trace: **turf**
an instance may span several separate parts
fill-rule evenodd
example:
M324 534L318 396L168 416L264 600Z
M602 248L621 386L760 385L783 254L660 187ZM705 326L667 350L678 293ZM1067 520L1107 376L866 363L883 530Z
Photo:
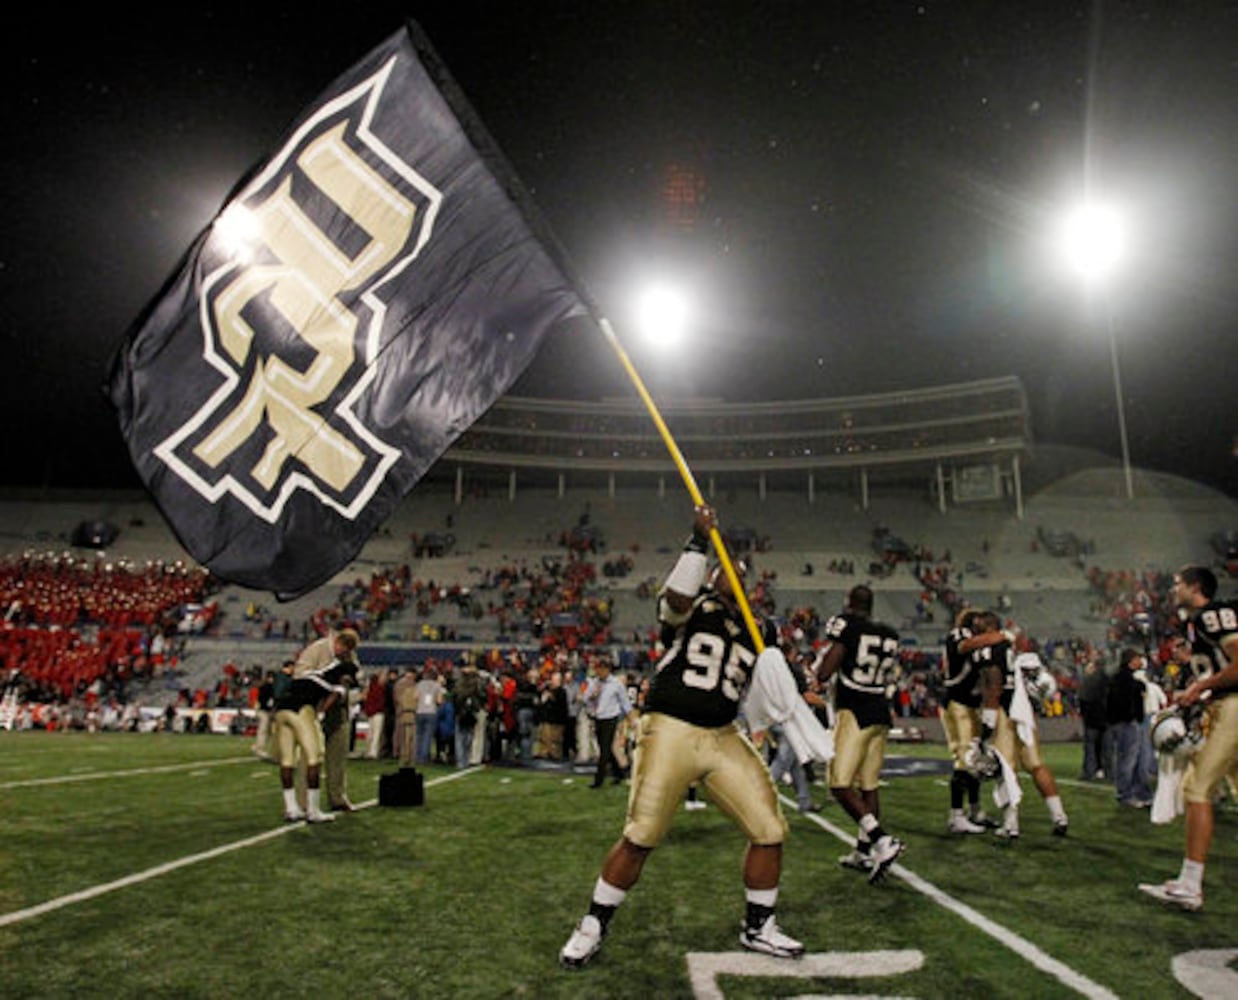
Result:
M625 789L589 790L587 777L492 767L465 774L431 766L424 808L367 808L327 826L283 828L275 767L249 758L245 739L217 736L0 733L0 917L164 865L163 874L0 926L0 996L304 997L690 997L689 955L738 952L742 838L716 808L681 815L617 916L603 950L587 968L570 974L557 968L556 953L585 907L603 854L621 829ZM849 994L928 997L1058 997L1080 992L1019 955L1025 941L1113 996L1189 997L1171 970L1174 957L1198 949L1238 949L1238 813L1220 808L1204 913L1167 911L1135 891L1135 882L1159 880L1177 872L1182 826L1153 827L1144 813L1117 807L1110 786L1062 781L1072 827L1068 839L1052 838L1047 814L1029 785L1020 843L1009 847L988 837L949 838L943 831L948 792L940 776L892 777L881 794L886 824L910 844L902 863L914 882L895 876L876 888L836 863L852 825L831 805L814 821L791 808L779 916L786 930L805 941L813 961L776 964L777 976L722 974L715 984L725 998ZM824 953L901 953L913 971L863 978L811 973ZM1019 938L1012 945L997 940L926 894L928 884ZM354 802L369 801L390 764L350 761L349 781ZM1079 747L1046 747L1059 778L1077 773ZM252 838L253 842L174 868L173 863ZM1238 997L1238 972L1231 966L1226 991ZM939 747L892 751L943 757Z

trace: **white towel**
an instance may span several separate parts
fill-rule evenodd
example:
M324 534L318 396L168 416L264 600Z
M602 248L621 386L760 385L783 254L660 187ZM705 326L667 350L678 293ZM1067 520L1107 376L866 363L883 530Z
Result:
M824 728L800 693L794 677L781 651L774 647L767 647L758 657L754 667L753 678L743 704L743 713L752 730L764 730L777 723L781 728L801 764L811 760L828 763L834 755L833 734Z
M1001 770L1000 777L994 782L993 797L994 801L998 808L1003 810L1010 806L1018 807L1022 797L1022 791L1016 771L1000 752L995 748L991 748L999 762Z
M1150 815L1152 824L1162 825L1170 823L1184 812L1182 784L1190 759L1190 755L1158 753L1158 779Z
M1019 740L1026 746L1032 746L1035 739L1036 725L1034 712L1025 688L1021 671L1014 670L1014 688L1008 717L1014 722Z

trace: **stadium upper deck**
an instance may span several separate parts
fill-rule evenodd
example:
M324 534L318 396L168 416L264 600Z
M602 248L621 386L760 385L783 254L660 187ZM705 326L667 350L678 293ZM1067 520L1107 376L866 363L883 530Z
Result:
M715 401L674 402L661 407L662 416L695 473L709 478L712 486L755 482L763 493L767 487L801 486L811 495L819 486L845 481L858 489L861 505L867 508L869 479L928 479L942 510L946 503L1011 496L1021 517L1020 463L1033 444L1025 390L1017 377L1005 377L929 388L845 398L732 404ZM595 484L600 473L614 492L616 476L641 477L676 475L676 469L648 414L637 399L591 402L510 398L501 400L448 451L437 472L454 466L459 494L475 481L491 479L497 469L506 471L511 492L518 481L542 485L556 476L561 492L567 485Z
M1026 398L1018 379L1004 378L914 391L830 400L737 404L697 402L666 407L663 412L705 495L719 503L724 522L770 540L759 565L777 573L783 597L833 607L850 580L827 571L834 560L854 564L861 579L874 557L871 542L877 526L938 552L950 551L970 598L987 603L1005 595L1034 626L1059 628L1087 608L1087 584L1082 561L1054 557L1034 544L1040 532L1068 533L1089 543L1086 563L1111 568L1172 567L1188 560L1210 560L1209 539L1238 525L1233 500L1176 477L1136 470L1136 500L1121 499L1100 455L1078 455L1059 462L1051 445L1033 448ZM621 602L642 581L665 571L664 554L681 541L688 501L670 457L637 401L589 403L508 398L500 402L454 447L323 594L379 565L412 563L415 573L468 583L487 566L556 552L560 534L587 511L606 540L599 562L623 552L635 560L630 576L605 581ZM99 520L120 530L105 558L178 559L186 556L145 496L27 496L0 502L0 553L69 549L75 525ZM911 617L920 585L905 566L879 583L894 621ZM422 559L415 540L430 535L450 537L450 559ZM266 600L266 596L236 591L230 601Z

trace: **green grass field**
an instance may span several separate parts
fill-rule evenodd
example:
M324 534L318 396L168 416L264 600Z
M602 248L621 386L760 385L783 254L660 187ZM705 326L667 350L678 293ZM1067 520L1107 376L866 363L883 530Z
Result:
M1176 874L1181 854L1182 823L1153 828L1145 813L1117 808L1110 787L1062 781L1072 831L1067 839L1052 838L1047 813L1028 784L1021 841L1011 848L988 837L950 838L943 832L948 793L942 777L893 777L882 792L886 825L910 844L902 866L880 887L836 865L852 826L832 804L815 820L790 810L779 921L809 947L803 962L755 961L738 946L742 837L716 809L682 814L617 916L603 950L587 968L573 974L557 968L556 953L585 907L602 857L620 830L626 791L618 787L589 791L587 777L499 768L467 772L430 768L424 808L366 808L324 827L283 826L276 769L249 756L247 739L214 736L46 734L0 732L0 996L315 997L754 997L846 995L932 997L1192 996L1174 975L1175 957L1188 979L1206 960L1199 949L1224 949L1205 995L1238 996L1238 813L1223 807L1208 872L1206 909L1190 915L1162 909L1134 886ZM354 802L369 803L388 764L351 761L349 781ZM1077 774L1079 747L1045 748L1059 779ZM892 753L944 756L941 747L897 748Z

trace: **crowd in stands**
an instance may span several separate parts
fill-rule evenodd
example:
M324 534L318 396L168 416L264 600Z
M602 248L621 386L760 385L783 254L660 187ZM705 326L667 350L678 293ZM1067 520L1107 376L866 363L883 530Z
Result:
M117 628L177 626L180 617L171 617L184 605L203 602L211 586L207 571L177 562L149 561L140 566L122 559L112 563L101 556L89 560L69 553L28 553L0 560L0 605L4 610L4 620L10 624L68 628L88 624Z
M341 587L332 605L317 608L307 620L297 623L279 616L266 606L250 602L245 611L245 621L257 624L264 638L297 639L303 643L322 635L342 621L348 621L364 637L376 636L382 624L406 606L413 591L410 566L406 563L391 567L381 567L372 572L368 580L359 577Z
M30 702L74 703L83 714L114 701L123 706L129 681L155 676L176 663L188 607L195 609L197 627L211 627L219 613L217 605L207 603L215 588L208 572L178 563L149 562L142 566L59 554L27 554L0 562L0 669L8 687ZM333 605L317 609L306 622L281 624L262 607L249 606L246 617L266 622L265 635L308 640L346 623L366 637L377 637L381 624L407 607L428 619L442 606L455 606L461 622L491 622L499 638L493 648L480 652L478 667L497 676L536 668L543 681L556 670L580 685L600 655L613 658L619 668L639 676L652 668L661 652L653 621L626 624L622 635L615 630L612 605L592 558L599 533L585 517L557 537L565 553L533 560L508 561L480 570L481 581L472 585L419 578L407 563L379 569L340 588ZM1182 666L1175 661L1175 619L1166 604L1170 574L1159 570L1116 570L1093 567L1086 572L1093 594L1087 613L1108 623L1106 640L1098 646L1077 636L1037 636L1046 663L1058 681L1057 690L1040 706L1046 715L1077 714L1079 677L1090 663L1106 664L1122 646L1134 644L1147 648L1155 679L1172 688ZM919 623L940 621L943 632L966 601L964 569L955 566L948 550L936 556L930 546L906 543L879 527L872 538L884 566L906 562L922 586L915 609ZM751 606L777 623L780 644L811 661L824 646L823 625L833 610L778 605L776 573L755 572ZM940 651L908 643L900 652L902 677L891 698L896 715L907 718L935 716L940 696ZM214 686L179 692L179 702L190 708L254 708L263 667L244 668L228 663ZM452 627L424 622L422 639L453 642ZM432 656L423 664L449 677L455 664ZM652 578L638 583L637 594L653 595L658 582ZM855 566L835 561L829 571L853 574ZM533 655L536 663L519 662L509 671L510 660Z
M484 569L480 583L475 588L412 580L411 596L419 615L430 615L439 604L455 604L463 620L491 620L500 635L514 643L524 639L550 648L598 647L611 644L612 603L607 595L594 593L598 568L577 550L569 548L567 558L545 557L533 564L522 560Z
M1105 570L1093 565L1086 574L1094 596L1091 607L1092 614L1108 623L1108 643L1114 647L1134 643L1141 644L1153 635L1164 635L1174 623L1174 610L1166 602L1173 574L1159 570Z
M221 667L220 675L211 688L200 687L192 690L181 688L178 692L176 704L180 707L188 707L197 709L214 708L234 708L257 709L259 702L261 685L270 679L271 670L259 663L247 668L228 662Z
M94 700L115 696L123 699L127 682L142 672L142 664L148 661L142 650L143 631L107 628L86 630L86 634L76 629L6 626L0 633L0 668L15 682L20 681L23 699L43 701L66 701L77 696Z
M0 632L0 669L25 701L64 702L79 698L90 706L113 697L123 699L128 681L152 677L175 662L184 643L184 628L204 629L217 612L217 606L206 603L214 587L208 573L180 562L148 562L140 566L121 560L112 563L99 556L91 560L65 553L29 553L0 560L0 607L4 608Z

